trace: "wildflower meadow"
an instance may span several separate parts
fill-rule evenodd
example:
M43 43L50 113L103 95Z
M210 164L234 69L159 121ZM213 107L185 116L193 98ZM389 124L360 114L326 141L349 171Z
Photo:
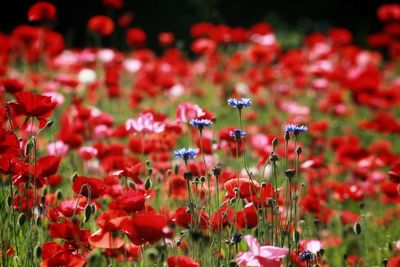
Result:
M332 27L326 32L305 34L297 47L286 47L268 22L262 21L247 27L201 22L186 27L192 39L185 47L180 46L173 32L158 33L159 51L147 47L148 35L124 9L123 0L102 0L103 11L87 20L87 33L91 41L82 48L73 48L66 44L64 35L53 29L59 19L57 2L37 1L26 11L26 24L15 26L11 33L0 35L0 266L80 267L84 266L193 267L202 266L331 267L395 267L400 266L400 17L400 4L383 4L375 11L382 30L366 37L365 46L355 44L352 32L346 28ZM109 40L119 40L127 47L118 50Z

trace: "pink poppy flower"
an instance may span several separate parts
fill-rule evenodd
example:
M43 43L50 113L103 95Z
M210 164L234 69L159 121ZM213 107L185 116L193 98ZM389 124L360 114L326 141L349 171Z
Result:
M239 252L236 258L236 261L239 266L257 266L280 267L282 266L281 261L283 257L287 256L288 252L288 248L283 248L271 246L261 246L256 239L250 235L246 235L244 238L250 249L250 251L246 252Z
M135 119L128 119L125 124L125 127L127 131L140 133L160 133L164 131L165 129L165 125L163 122L157 121L154 118L153 114L151 113L144 113L146 114L141 114Z

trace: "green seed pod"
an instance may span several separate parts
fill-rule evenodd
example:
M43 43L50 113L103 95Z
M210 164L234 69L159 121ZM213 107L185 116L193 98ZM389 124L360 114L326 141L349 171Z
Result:
M37 258L41 258L42 253L42 249L41 246L37 245L34 249L34 254Z
M19 214L18 219L18 223L19 227L22 227L24 224L26 220L26 215L24 213L20 213L22 214Z
M353 226L353 230L356 235L360 235L362 230L361 224L358 222L356 222Z
M150 161L148 160L147 159L145 163L147 167L150 166Z
M151 176L153 172L153 169L152 168L148 168L148 170L147 171L149 176Z
M39 226L42 224L42 220L41 217L37 217L35 220L36 225Z
M152 187L152 182L150 178L151 177L147 177L145 181L145 189L148 190Z

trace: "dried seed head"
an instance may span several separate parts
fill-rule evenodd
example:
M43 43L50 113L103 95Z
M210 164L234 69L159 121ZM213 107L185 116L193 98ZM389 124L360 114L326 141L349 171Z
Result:
M185 180L190 180L188 181L192 180L194 175L193 172L189 171L185 171L187 172L184 172L183 176Z

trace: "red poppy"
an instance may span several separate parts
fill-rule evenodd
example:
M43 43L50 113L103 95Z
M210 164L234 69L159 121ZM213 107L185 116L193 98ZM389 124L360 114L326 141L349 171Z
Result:
M126 33L126 40L128 45L132 47L142 47L146 43L147 37L146 33L142 30L138 28L130 28L132 29L128 29Z
M192 220L192 216L191 214L187 212L185 207L180 207L182 208L178 208L175 212L175 220L178 225L185 228L189 228L189 226ZM207 214L203 211L198 211L197 210L196 215L200 223L200 227L201 229L205 229L207 228L209 223Z
M55 107L56 107L57 103L52 101L51 97L38 94L34 94L29 91L27 92L19 92L15 94L16 101L8 103L10 106L17 115L23 115L27 117L25 121L24 126L26 126L29 119L33 117L38 119L40 123L40 127L44 127L46 123L46 119L50 116Z
M13 133L9 131L2 129L0 129L0 170L4 173L8 173L10 168L10 162L12 158L17 157L19 156L20 152L20 147L19 142L17 136Z
M114 30L114 22L109 17L101 15L97 15L90 18L88 22L88 28L92 31L100 34L103 36L108 36L112 34Z
M31 6L31 7L28 12L28 17L29 21L54 21L56 18L56 9L54 5L52 3L44 1L40 1Z
M124 4L124 0L102 0L102 4L106 7L117 9L121 9L122 8Z
M139 191L135 190L128 190L116 199L111 202L109 206L110 209L122 210L129 213L132 212L139 211L143 209L145 202L145 197L143 193Z
M89 243L93 246L98 248L115 249L121 248L125 243L122 238L115 235L115 231L119 231L121 223L124 219L128 218L127 214L123 211L115 210L110 210L102 213L96 220L97 224L101 229L100 229L89 237Z
M237 188L238 189L240 194L240 198L245 198L250 197L257 194L258 190L261 186L257 181L248 179L248 178L234 178L230 180L226 182L225 181L224 187L227 192L226 195L227 197L231 198L235 197L235 188Z
M73 184L73 189L76 194L82 193L80 194L84 196L92 198L93 199L98 198L104 190L105 188L104 182L100 179L96 178L90 178L83 176L79 176L74 179Z
M257 226L258 224L258 218L257 211L253 203L250 203L245 206L243 210L237 212L236 217L236 226L240 229L245 229L243 228L251 229Z
M69 267L82 267L86 265L86 262L83 256L77 253L74 248L70 246L66 241L63 246L58 243L54 242L47 242L42 245L42 262L40 266L43 267L64 266Z
M48 228L49 234L50 232L51 237L56 238L60 238L65 239L72 245L76 248L84 246L85 247L87 247L88 243L88 239L91 233L87 230L79 228L79 221L75 224L66 218L65 221L61 223L62 222L57 222L49 225Z
M121 223L121 230L126 233L129 239L136 245L141 245L147 243L153 243L163 238L167 238L172 236L172 230L168 226L168 222L165 217L158 214L152 213L145 213L143 214L135 214L132 218L126 219Z
M400 182L400 162L398 163L390 169L388 173L389 175L389 177L391 181L396 183L399 184Z
M21 81L18 79L13 78L9 78L7 79L3 79L1 80L1 84L8 93L12 93L13 94L23 90L25 86L25 84Z
M163 32L158 35L158 39L161 46L169 46L173 45L175 38L173 34L174 33L168 32Z
M172 255L168 257L167 264L168 262L168 267L200 267L200 264L195 261L195 260L188 256L184 256Z

